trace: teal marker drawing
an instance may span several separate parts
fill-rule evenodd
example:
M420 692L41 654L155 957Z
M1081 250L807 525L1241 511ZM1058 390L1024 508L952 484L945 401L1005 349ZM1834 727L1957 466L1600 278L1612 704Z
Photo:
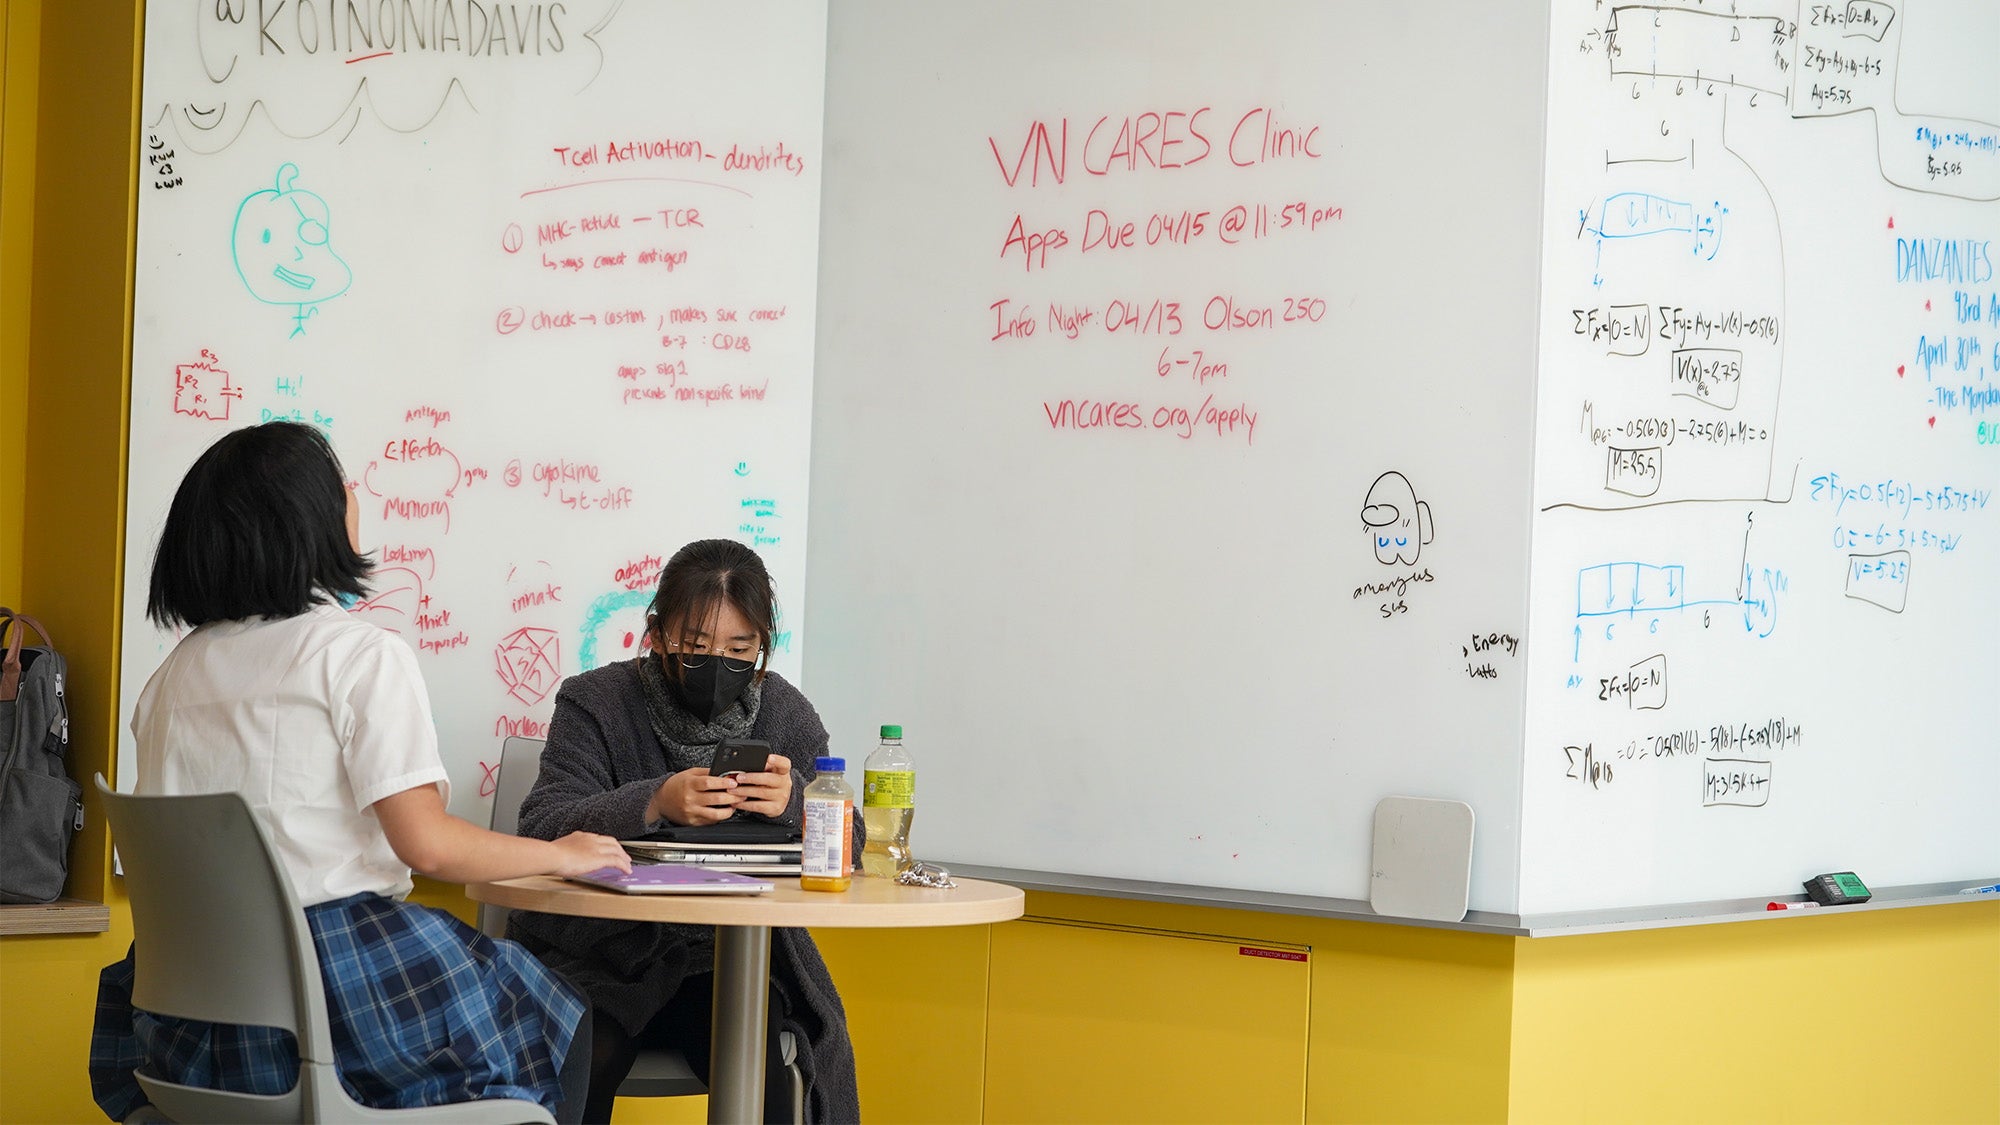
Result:
M296 164L286 163L276 173L274 187L250 193L239 206L232 227L232 256L237 273L252 296L265 303L293 307L293 338L304 333L306 320L317 311L315 305L343 294L350 286L353 273L330 246L330 209L320 196L294 187L300 174Z
M644 626L643 615L635 622L613 623L614 616L630 616L634 610L642 613L653 597L652 589L614 591L599 596L587 608L582 626L582 639L577 653L581 670L591 670L606 662L638 654ZM600 655L600 640L606 641L611 650ZM638 628L620 629L620 625L636 625Z

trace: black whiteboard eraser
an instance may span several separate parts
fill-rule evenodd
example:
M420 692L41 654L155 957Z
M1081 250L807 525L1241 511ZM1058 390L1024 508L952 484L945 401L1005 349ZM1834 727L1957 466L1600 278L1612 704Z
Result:
M1855 904L1868 901L1872 897L1872 893L1855 873L1848 871L1816 875L1802 884L1808 896L1812 901L1824 906Z

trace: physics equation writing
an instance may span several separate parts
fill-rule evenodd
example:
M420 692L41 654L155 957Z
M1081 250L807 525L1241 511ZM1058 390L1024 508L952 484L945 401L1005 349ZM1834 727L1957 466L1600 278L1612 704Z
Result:
M1780 715L1760 722L1718 722L1705 729L1697 726L1650 731L1603 750L1592 740L1562 747L1562 776L1588 791L1602 791L1619 779L1629 781L1659 768L1678 773L1675 762L1700 759L1700 800L1703 807L1763 807L1769 800L1776 759L1782 751L1796 754L1803 745L1802 726Z

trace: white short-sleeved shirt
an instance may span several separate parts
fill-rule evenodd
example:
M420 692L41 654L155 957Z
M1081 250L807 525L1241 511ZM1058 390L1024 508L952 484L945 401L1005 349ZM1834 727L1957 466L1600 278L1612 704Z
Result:
M412 888L410 869L397 858L369 806L385 796L433 783L448 802L449 790L427 693L413 653L399 637L324 604L291 619L214 622L193 631L176 646L145 687L130 723L138 748L137 793L175 795L235 791L244 795L272 840L303 906L310 906L364 891L400 898Z

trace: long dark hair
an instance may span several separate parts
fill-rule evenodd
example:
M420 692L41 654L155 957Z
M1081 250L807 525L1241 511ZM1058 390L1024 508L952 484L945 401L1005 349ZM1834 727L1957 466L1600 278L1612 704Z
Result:
M162 627L203 625L209 621L297 616L319 602L366 595L372 563L353 549L346 527L347 495L344 472L328 441L315 427L293 422L273 422L229 432L206 450L188 471L174 496L154 556L147 605L147 617Z
M760 555L742 543L726 539L707 539L689 543L677 551L665 564L654 599L648 608L649 630L654 633L655 656L661 660L667 676L678 678L679 667L665 658L668 639L664 633L670 624L702 626L715 616L721 606L728 603L758 631L760 647L757 676L760 680L767 671L776 616L776 600L772 581Z

